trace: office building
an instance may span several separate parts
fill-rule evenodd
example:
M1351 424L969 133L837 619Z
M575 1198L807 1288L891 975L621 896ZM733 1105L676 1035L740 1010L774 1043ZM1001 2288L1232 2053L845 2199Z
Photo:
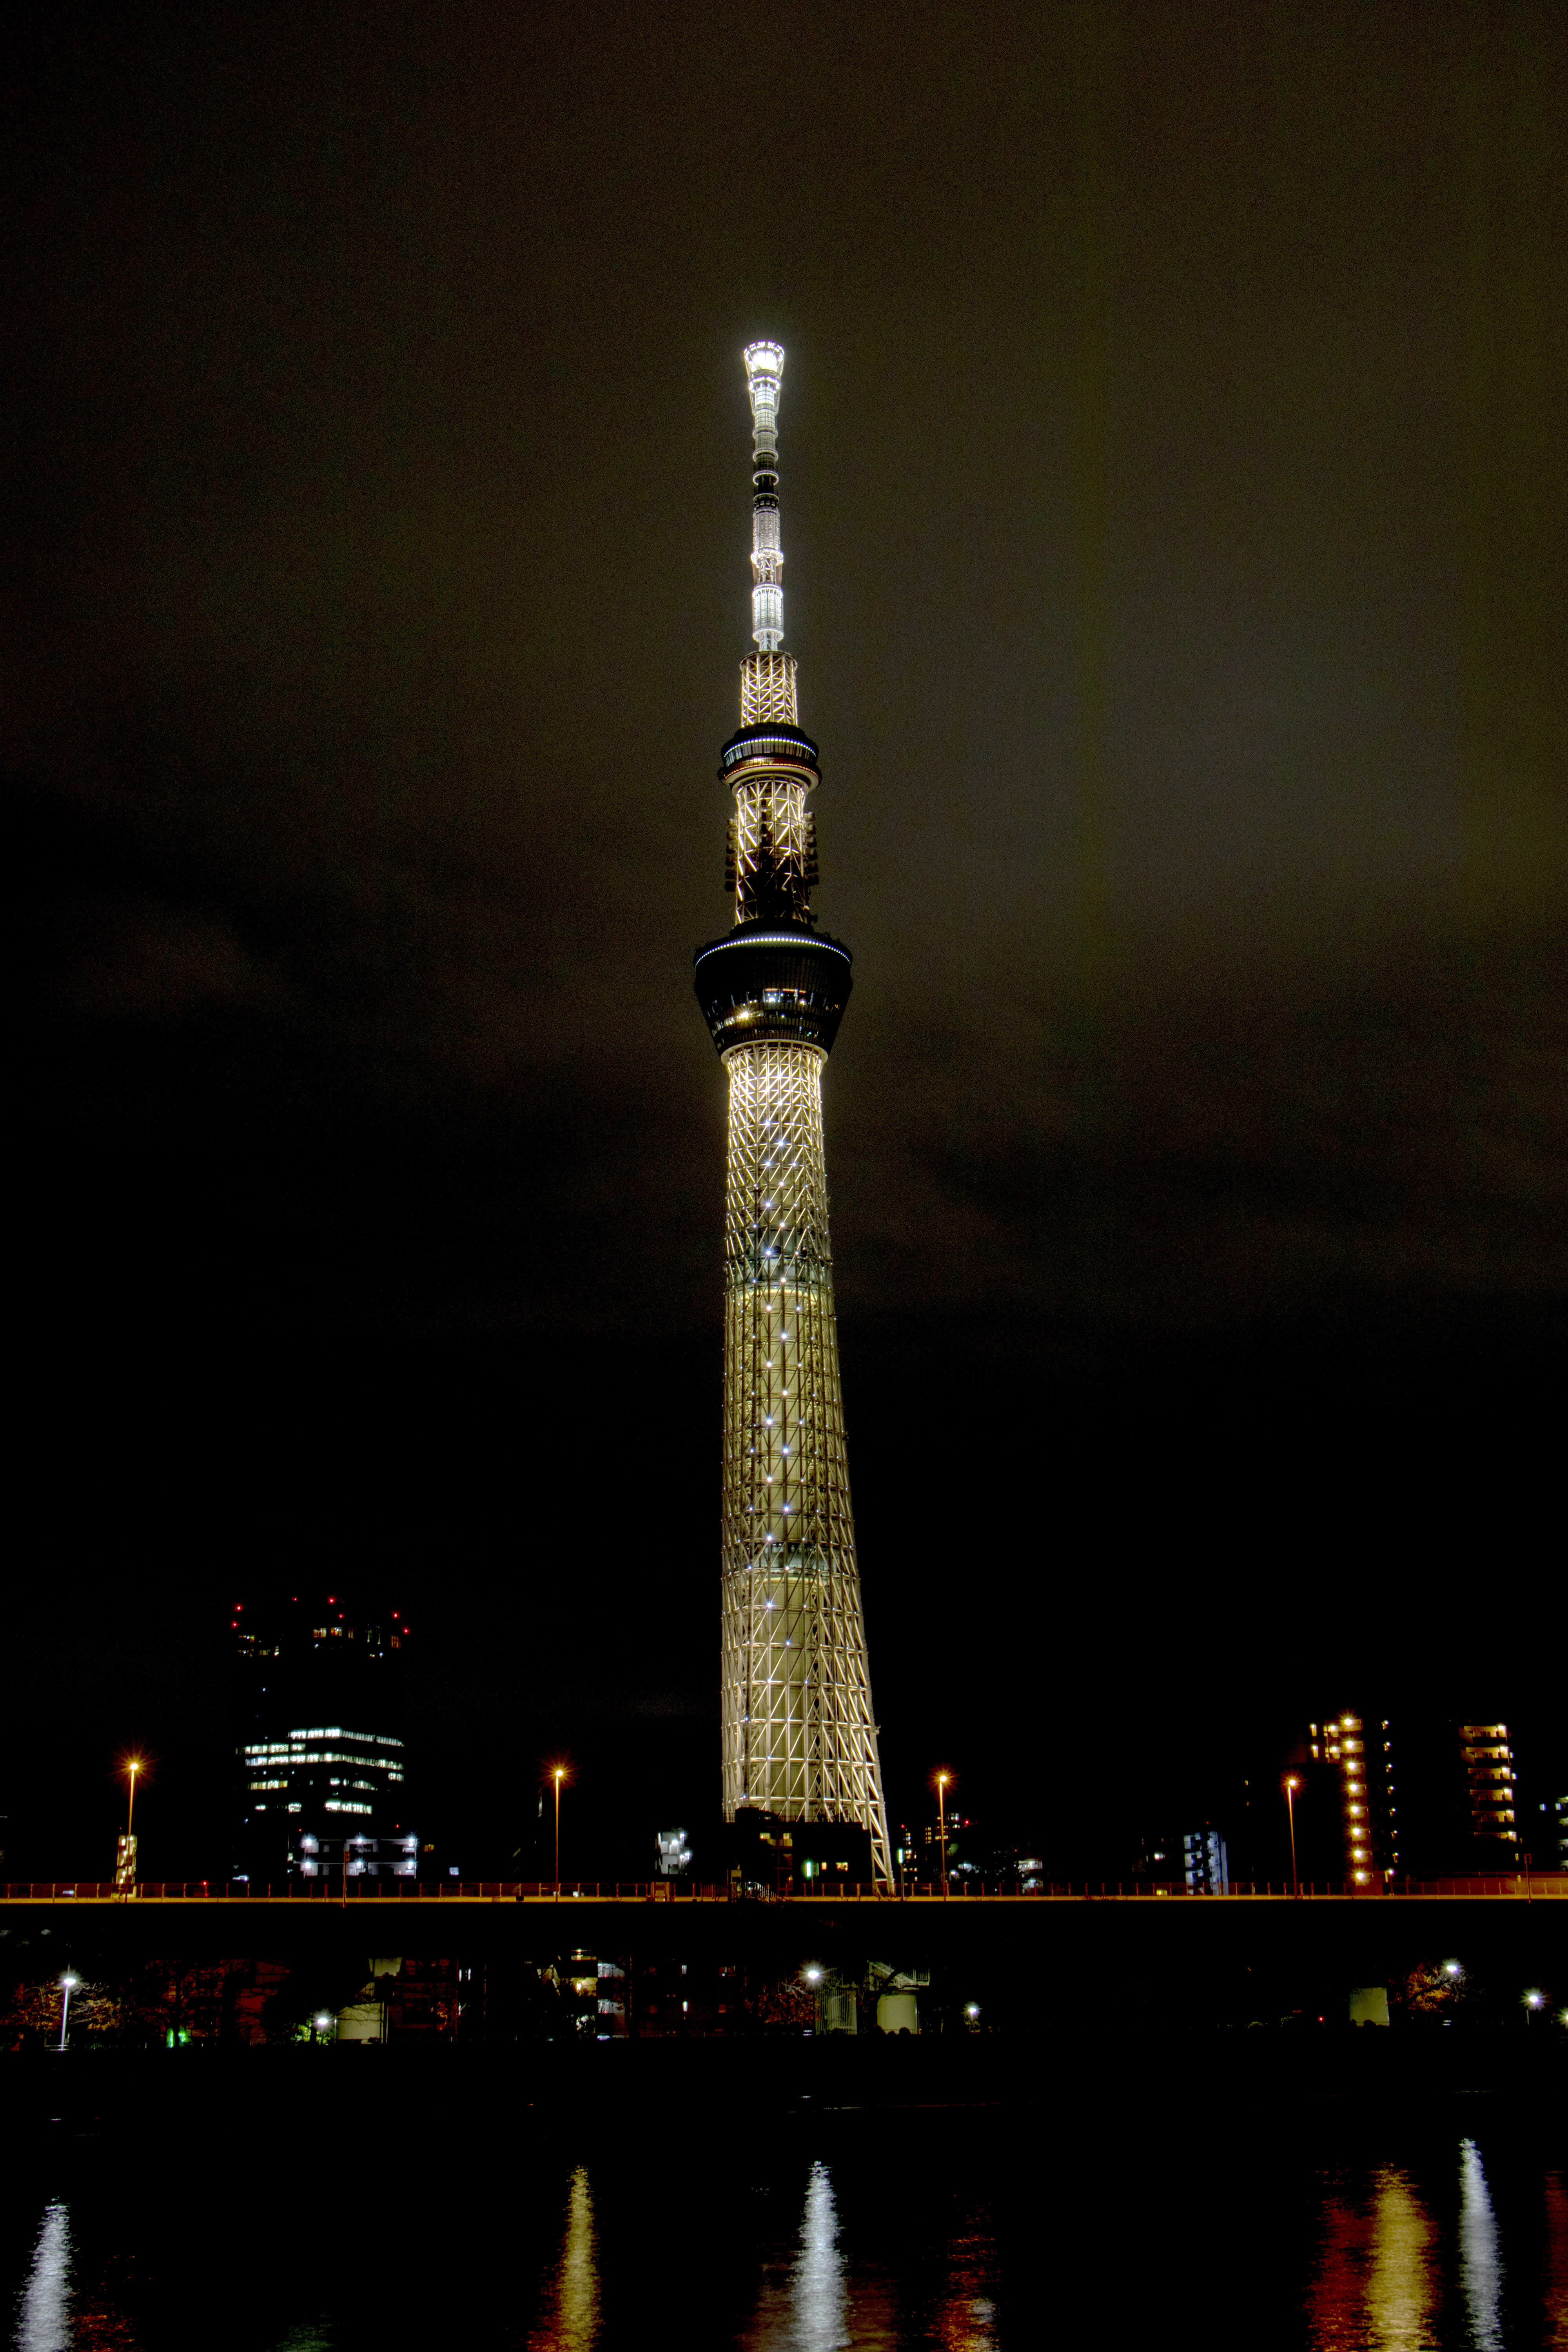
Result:
M239 1681L237 1875L268 1880L288 1876L417 1874L418 1843L409 1815L403 1715L403 1672L410 1635L398 1612L364 1609L337 1591L237 1606L230 1620Z

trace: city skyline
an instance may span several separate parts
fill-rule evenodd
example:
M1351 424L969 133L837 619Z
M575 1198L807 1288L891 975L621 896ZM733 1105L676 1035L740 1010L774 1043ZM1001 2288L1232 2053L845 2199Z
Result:
M1567 85L1561 14L1523 4L1361 14L973 8L920 28L783 5L769 74L780 118L812 126L813 169L758 205L719 130L755 101L752 31L701 9L639 58L647 100L627 110L619 20L326 13L271 39L237 20L40 21L19 47L8 598L12 934L19 944L18 1448L34 1525L10 1634L26 1666L2 1732L11 1788L59 1836L115 1803L115 1756L146 1746L142 1866L181 1806L223 1768L214 1597L383 1567L419 1629L419 1739L461 1786L506 1787L569 1752L580 1819L651 1775L665 1820L698 1819L716 1744L710 1558L724 1132L681 961L715 927L715 803L696 788L731 725L737 348L765 331L790 351L792 633L837 783L823 801L821 924L855 945L857 986L826 1100L840 1361L889 1809L910 1821L944 1760L984 1822L1046 1781L1041 1741L1095 1768L1071 1796L1094 1840L1173 1783L1194 1829L1232 1751L1268 1759L1331 1704L1394 1715L1412 1689L1464 1722L1523 1721L1554 1705L1558 1605L1541 1558L1568 1328L1568 868L1563 830L1562 180L1545 126Z
M141 1879L280 1882L287 1876L395 1875L535 1881L551 1877L551 1799L558 1773L565 1785L562 1878L638 1881L658 1874L668 1821L684 1813L685 1871L706 1883L732 1868L736 1855L719 1842L711 1746L720 1718L712 1708L703 1742L624 1792L624 1750L612 1736L562 1742L533 1715L507 1724L510 1765L498 1770L485 1742L442 1722L437 1685L466 1650L432 1661L409 1649L380 1696L376 1680L398 1612L362 1591L342 1610L314 1596L212 1610L210 1670L218 1703L209 1727L136 1747ZM984 1755L943 1755L949 1865L980 1882L1277 1885L1291 1875L1286 1786L1291 1789L1300 1883L1320 1888L1568 1871L1568 1727L1553 1697L1504 1719L1478 1724L1405 1691L1388 1716L1295 1719L1284 1696L1226 1716L1221 1738L1198 1759L1137 1751L1138 1787L1117 1775L1114 1754L1001 1787ZM47 1807L16 1780L1 1877L101 1879L125 1811L128 1749L70 1757ZM934 1876L940 1837L936 1765L903 1780L891 1818L899 1878ZM321 1617L371 1636L346 1675ZM285 1849L257 1836L258 1774L264 1805L286 1808ZM1105 1779L1115 1792L1110 1803L1085 1803L1085 1788ZM273 1678L289 1662L271 1696L257 1690L258 1666ZM342 1852L343 1828L364 1830L363 1848ZM368 1759L384 1787L358 1793ZM374 1818L340 1822L345 1806ZM242 1613L252 1630L236 1645Z

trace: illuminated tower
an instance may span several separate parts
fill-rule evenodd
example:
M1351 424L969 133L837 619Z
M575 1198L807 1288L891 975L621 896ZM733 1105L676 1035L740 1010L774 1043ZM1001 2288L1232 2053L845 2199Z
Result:
M695 955L695 991L729 1076L722 1522L722 1779L725 1818L750 1805L790 1820L858 1824L868 1832L877 1878L890 1880L886 1819L871 1701L843 1428L823 1145L821 1076L852 986L849 950L815 928L809 906L817 865L809 796L819 780L817 746L798 727L795 659L784 652L776 431L784 350L760 341L744 352L753 425L752 650L741 663L741 730L723 746L720 776L733 791L727 878L734 889L734 927Z

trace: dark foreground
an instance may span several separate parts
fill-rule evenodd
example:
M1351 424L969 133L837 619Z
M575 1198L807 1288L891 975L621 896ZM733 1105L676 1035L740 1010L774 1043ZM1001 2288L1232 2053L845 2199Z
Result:
M162 2352L216 2344L244 2352L313 2352L315 2347L753 2346L758 2347L1151 2346L1191 2335L1210 2345L1345 2352L1363 2346L1532 2347L1568 2342L1568 2034L1344 2032L1111 2040L613 2044L497 2053L295 2048L0 2062L5 2126L0 2252L14 2341L27 2352Z
M1082 2130L1114 2116L1181 2116L1188 2124L1220 2106L1257 2117L1309 2111L1428 2112L1479 2099L1544 2117L1568 2116L1568 2031L1546 2022L1536 2028L1208 2030L1164 2034L1090 2027L1032 2039L984 2034L549 2042L514 2047L307 2045L142 2052L86 2049L0 2058L0 2096L10 2132L157 2136L192 2131L295 2131L306 2120L343 2138L379 2135L413 2117L460 2131L563 2129L731 2125L767 2131L785 2118L826 2111L996 2110L1022 2127L1059 2108Z

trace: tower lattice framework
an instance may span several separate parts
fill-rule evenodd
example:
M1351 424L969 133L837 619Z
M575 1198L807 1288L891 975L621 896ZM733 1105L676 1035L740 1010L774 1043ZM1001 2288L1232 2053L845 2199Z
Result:
M732 793L727 877L734 894L734 926L695 956L697 992L728 1074L730 1091L725 1257L725 1346L721 1570L722 1779L725 1818L750 1805L791 1821L857 1823L868 1832L876 1877L890 1884L890 1863L855 1544L839 1378L822 1121L821 1075L851 989L850 952L816 928L809 908L818 864L810 797L819 779L817 746L799 730L795 658L782 652L783 601L775 434L783 349L763 342L745 352L754 427L752 594L755 650L742 661L740 730L722 749L721 774Z

